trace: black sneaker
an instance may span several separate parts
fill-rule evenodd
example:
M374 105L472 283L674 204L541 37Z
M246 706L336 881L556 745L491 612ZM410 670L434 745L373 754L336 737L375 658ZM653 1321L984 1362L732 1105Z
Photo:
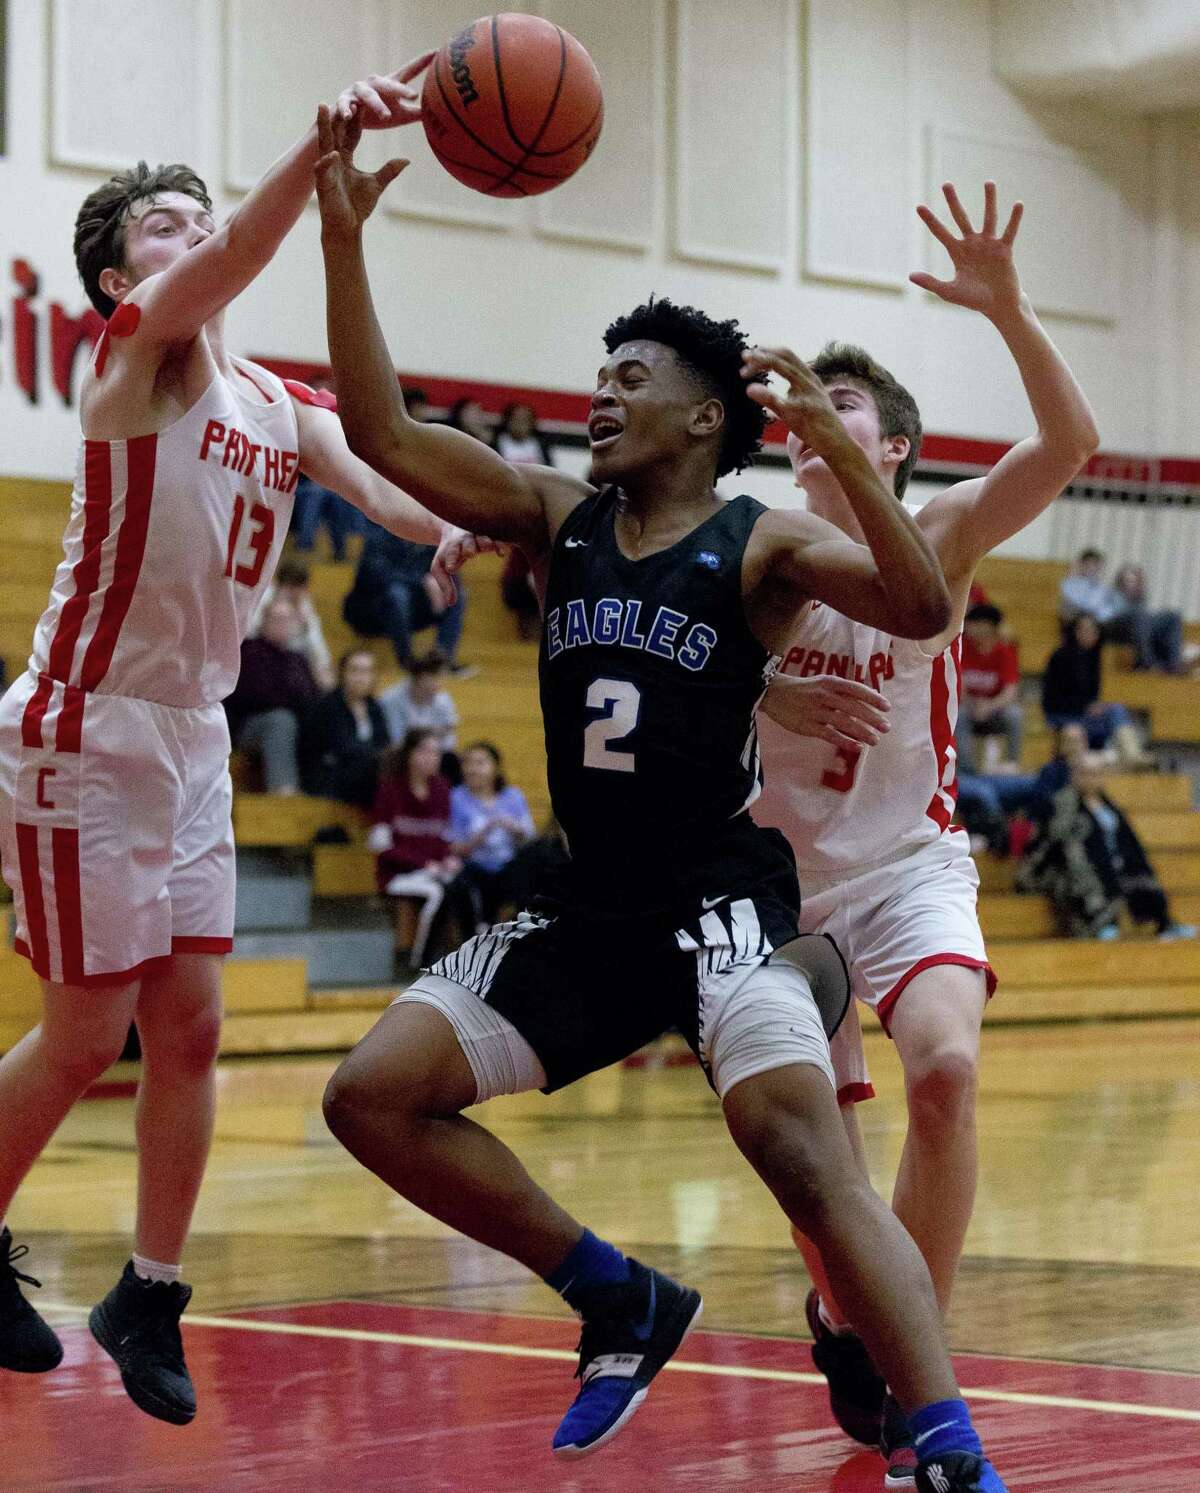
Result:
M124 1387L134 1403L148 1415L180 1426L189 1423L196 1414L195 1390L185 1365L179 1320L191 1297L191 1288L180 1283L152 1282L138 1278L130 1261L117 1284L89 1315L90 1332L119 1367Z
M921 1461L916 1468L916 1493L1008 1493L1004 1485L990 1462L976 1455L962 1452L946 1453Z
M28 1246L13 1247L10 1229L4 1228L0 1233L0 1368L23 1373L46 1372L58 1366L63 1356L62 1344L50 1327L23 1297L18 1282L40 1288L40 1281L15 1269L15 1262L28 1254Z
M830 1404L835 1421L848 1436L864 1445L874 1448L879 1446L886 1384L878 1373L862 1340L855 1334L834 1334L819 1316L819 1294L815 1288L810 1291L806 1300L806 1319L814 1340L811 1351L813 1363L828 1381Z
M553 1437L553 1451L558 1457L575 1458L590 1454L617 1435L645 1399L651 1381L675 1353L702 1313L701 1294L630 1258L630 1279L625 1283L596 1288L584 1309L577 1375L582 1386Z
M880 1451L887 1464L883 1485L887 1489L914 1490L917 1459L913 1434L907 1418L890 1392L885 1399L882 1416Z

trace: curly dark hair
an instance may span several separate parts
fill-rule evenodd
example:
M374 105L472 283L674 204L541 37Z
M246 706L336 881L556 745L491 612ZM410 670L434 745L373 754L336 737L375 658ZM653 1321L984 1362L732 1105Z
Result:
M919 455L923 433L919 409L913 396L898 380L863 348L853 344L830 342L810 364L813 371L827 387L841 377L861 385L869 391L877 409L881 432L887 439L900 434L910 441L909 453L897 468L894 479L894 493L899 498L903 497Z
M748 343L736 319L717 322L695 307L676 305L667 298L653 298L613 322L604 333L605 347L610 354L624 342L641 339L670 346L680 363L691 373L707 397L720 399L725 416L716 469L717 478L749 466L761 447L768 416L748 395L742 373L742 357Z
M125 229L133 205L170 191L190 196L210 212L213 205L204 182L190 167L182 164L168 164L150 168L145 161L139 161L136 167L116 174L86 197L77 215L74 238L74 256L79 276L94 307L106 318L112 315L117 305L100 287L100 277L105 268L120 268L125 262Z

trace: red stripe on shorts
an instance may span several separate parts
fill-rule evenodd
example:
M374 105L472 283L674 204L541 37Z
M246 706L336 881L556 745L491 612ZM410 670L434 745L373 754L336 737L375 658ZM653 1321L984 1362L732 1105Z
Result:
M22 745L27 748L39 749L44 746L42 731L42 724L52 696L53 681L48 674L39 674L37 686L27 703L22 719Z
M108 537L112 502L111 446L105 441L85 441L84 470L84 524L81 556L73 570L75 591L63 606L49 653L47 672L51 678L67 684L70 680L76 647L91 601L99 583L103 542Z
M956 771L949 784L944 781L954 740L954 733L949 710L950 688L947 678L947 650L955 672L955 696L959 695L961 635L933 661L931 671L930 729L936 764L937 786L926 813L943 832L948 826L953 814L958 788Z
M987 998L991 998L997 986L997 978L989 963L972 956L954 953L942 953L925 957L912 966L882 999L876 1009L877 1016L886 1033L890 1036L889 1030L891 1013L907 986L916 976L929 969L940 966L955 966L984 971Z
M63 971L63 984L82 984L84 977L84 954L80 881L79 836L78 830L57 826L52 829L52 856L54 869L55 897Z
M66 684L63 691L63 701L56 724L55 745L57 751L65 753L80 753L81 743L85 702L87 697L84 690Z
M145 552L155 474L157 436L149 435L127 441L127 481L123 518L118 532L116 556L112 579L107 589L96 630L85 654L80 673L80 686L85 690L96 689L109 669L118 637L132 601Z
M842 1086L837 1092L837 1101L840 1107L844 1107L873 1099L875 1095L873 1084L869 1082L855 1081Z
M50 978L48 937L39 856L39 833L36 825L17 823L16 830L23 901L24 919L29 940L29 957L36 972L44 978Z
M233 947L233 937L205 936L173 936L171 942L171 954L186 953L227 954L231 952Z

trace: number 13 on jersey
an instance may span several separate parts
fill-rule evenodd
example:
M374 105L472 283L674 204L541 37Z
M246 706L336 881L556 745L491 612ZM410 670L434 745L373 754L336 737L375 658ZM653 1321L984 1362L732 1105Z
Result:
M250 506L247 525L242 523L247 517L245 500L240 493L234 497L234 508L228 540L224 576L251 588L257 586L273 544L275 531L275 517L273 511L263 503L255 502ZM244 542L250 552L246 563L237 563Z
M636 729L640 712L641 693L630 681L599 678L591 684L586 697L586 704L589 709L604 712L585 728L583 765L590 768L631 773L636 771L635 753L618 745Z

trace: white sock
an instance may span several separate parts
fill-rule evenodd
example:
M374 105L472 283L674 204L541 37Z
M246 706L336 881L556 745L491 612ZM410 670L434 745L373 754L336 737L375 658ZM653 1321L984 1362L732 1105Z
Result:
M167 1264L147 1259L134 1252L132 1259L135 1274L141 1279L152 1282L174 1283L180 1279L181 1269L180 1264Z
M823 1325L836 1336L854 1335L854 1328L847 1323L838 1323L832 1320L827 1311L823 1299L818 1297L818 1314Z

